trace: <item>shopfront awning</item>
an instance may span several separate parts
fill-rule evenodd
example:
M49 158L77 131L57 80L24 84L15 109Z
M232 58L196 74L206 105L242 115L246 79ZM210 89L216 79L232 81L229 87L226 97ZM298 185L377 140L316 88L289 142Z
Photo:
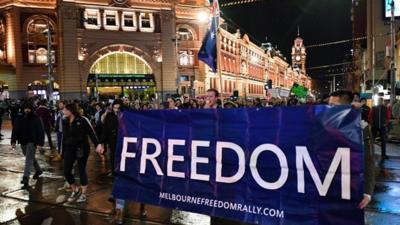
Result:
M89 87L96 87L96 76L98 80L98 87L133 87L135 86L140 87L144 87L148 88L155 87L155 83L154 74L96 74L89 74L87 85Z

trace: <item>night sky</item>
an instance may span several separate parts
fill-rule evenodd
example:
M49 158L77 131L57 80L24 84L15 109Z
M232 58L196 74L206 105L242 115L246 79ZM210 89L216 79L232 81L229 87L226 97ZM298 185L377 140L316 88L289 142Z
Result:
M262 42L271 42L273 46L278 46L278 48L290 62L291 56L290 54L294 39L297 35L297 26L299 26L301 35L305 42L305 46L315 44L348 39L352 38L352 27L350 19L351 13L351 0L264 0L264 1L224 7L221 8L223 15L233 21L236 25L241 27L242 32L249 33L258 44ZM349 52L351 48L351 43L324 47L311 48L307 49L307 67L312 67L329 64L340 63L344 61L345 54ZM230 2L235 0L220 0L220 4ZM264 41L267 35L269 41Z

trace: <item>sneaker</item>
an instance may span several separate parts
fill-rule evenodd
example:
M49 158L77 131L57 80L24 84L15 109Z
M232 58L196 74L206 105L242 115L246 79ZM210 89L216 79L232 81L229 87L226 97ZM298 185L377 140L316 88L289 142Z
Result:
M87 198L85 194L81 194L77 200L75 201L78 203L82 203L87 201Z
M116 224L121 225L123 224L123 210L119 209L116 209L115 212L114 219Z
M33 175L33 179L37 180L43 173L43 171L35 171L37 172Z
M20 183L22 184L29 183L29 177L26 177L24 176Z
M23 184L23 187L21 188L25 188L29 187L29 177L25 177L25 175L21 181L21 184Z
M45 151L44 155L47 157L51 157L52 155L51 151L49 150L47 151Z
M68 197L68 202L73 202L80 194L80 189L77 190L72 192L69 198Z
M55 157L53 159L52 157L52 162L58 162L62 160L62 158L60 154L56 153Z

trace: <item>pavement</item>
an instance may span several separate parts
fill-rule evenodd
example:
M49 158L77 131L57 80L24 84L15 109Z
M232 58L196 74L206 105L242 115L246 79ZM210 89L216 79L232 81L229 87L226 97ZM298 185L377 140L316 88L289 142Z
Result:
M10 146L10 125L7 121L2 132L5 136L4 140L0 141L0 224L13 225L96 225L113 224L113 205L107 201L112 187L112 179L107 176L109 169L108 163L104 162L94 153L89 157L87 170L89 178L88 200L85 204L71 203L66 202L69 191L64 187L65 183L62 172L62 164L58 162L52 162L45 156L37 152L37 157L44 172L43 178L36 181L31 179L29 189L22 189L20 182L23 176L24 158L20 149L12 150ZM366 210L366 220L368 225L400 225L400 144L389 142L387 151L390 158L380 165L377 159L376 168L377 180L375 194L371 203ZM140 219L140 205L136 203L129 203L124 224L129 225L173 224L192 225L210 225L210 220L208 216L167 209L149 205L144 206L148 216L144 219ZM379 159L380 147L376 145L376 158Z

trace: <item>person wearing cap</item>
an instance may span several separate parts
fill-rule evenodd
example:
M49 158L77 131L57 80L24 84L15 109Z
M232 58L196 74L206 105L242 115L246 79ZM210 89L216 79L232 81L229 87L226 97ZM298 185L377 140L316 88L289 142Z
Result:
M224 108L236 108L239 106L237 104L231 101L228 101L224 103Z
M34 109L33 105L29 103L25 103L22 108L23 112L17 117L12 129L11 144L13 149L15 149L17 143L20 144L24 155L25 155L25 165L23 178L21 182L24 186L24 188L27 188L29 184L29 179L31 168L34 167L35 173L32 179L38 179L43 172L35 156L36 149L42 147L44 143L44 129L40 118L34 113Z

